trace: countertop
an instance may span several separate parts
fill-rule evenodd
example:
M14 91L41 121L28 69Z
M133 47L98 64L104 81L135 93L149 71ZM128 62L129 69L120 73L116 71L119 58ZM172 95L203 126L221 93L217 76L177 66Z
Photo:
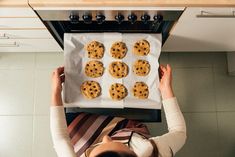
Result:
M0 0L0 7L28 7L28 0Z
M81 7L85 6L94 7L101 6L99 7L122 6L131 6L133 7L138 6L167 7L230 7L235 6L235 0L29 0L29 4L33 7Z

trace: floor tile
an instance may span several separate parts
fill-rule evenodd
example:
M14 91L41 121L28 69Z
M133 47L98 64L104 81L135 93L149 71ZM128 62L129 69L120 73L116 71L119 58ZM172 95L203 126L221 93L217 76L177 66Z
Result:
M186 143L182 149L176 154L176 157L217 157L219 156L218 147L218 131L217 124L216 113L184 113L185 121L186 119L187 131L187 138Z
M160 136L168 132L168 130L166 120L165 115L162 111L162 122L152 123L145 123L147 126L150 132L151 136Z
M55 151L53 147L52 138L51 138L49 122L50 122L49 117L50 116L34 116L34 127L33 132L34 130L33 145L33 149L32 153L33 153L32 157L55 157L57 156Z
M183 53L177 52L171 52L173 53L169 53L169 61L173 68L182 68L203 67L212 67L213 60L212 59L211 53L205 52L181 52Z
M235 112L219 112L218 115L218 120L219 138L220 143L219 147L221 151L221 157L234 157L235 153L235 125L234 121L235 117Z
M32 155L32 124L33 126L32 120L32 116L0 116L0 156L3 157L31 157Z
M213 67L216 68L220 68L227 69L227 53L225 52L217 52L210 54L212 55L213 63Z
M35 53L0 53L0 69L19 69L30 68L34 68L35 64Z
M52 71L54 70L42 69L37 69L35 72L35 77L36 75L35 82L35 103L34 114L39 115L48 115L49 113L49 108L51 104L51 79Z
M34 70L20 70L13 69L9 70L0 70L0 115L10 115L33 114L34 94Z
M161 64L165 65L169 63L169 53L167 52L162 52L160 55L159 60L160 64Z
M63 66L64 64L64 57L63 53L59 52L56 52L52 53L36 53L36 68L42 69L49 68L56 68L60 66Z
M173 87L176 97L178 98L179 104L183 112L201 112L212 111L216 111L215 102L215 95L213 85L213 75L212 68L193 68L191 69L173 69Z
M235 94L235 77L229 76L228 75L226 70L219 68L221 69L214 69L215 86L216 100L217 110L220 111L235 111L235 102L234 98Z

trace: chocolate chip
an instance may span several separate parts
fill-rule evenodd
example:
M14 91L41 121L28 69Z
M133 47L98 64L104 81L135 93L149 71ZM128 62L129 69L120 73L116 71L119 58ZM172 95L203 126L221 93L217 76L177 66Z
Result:
M115 51L115 49L112 50Z

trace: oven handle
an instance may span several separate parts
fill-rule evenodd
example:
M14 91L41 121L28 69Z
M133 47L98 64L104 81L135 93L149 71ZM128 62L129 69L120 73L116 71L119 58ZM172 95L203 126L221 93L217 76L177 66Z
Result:
M211 14L210 12L205 11L201 11L201 13L195 16L198 18L235 18L235 11L232 11L232 14L228 15L223 14L219 15L215 14Z
M0 47L19 47L20 45L16 42L14 42L12 43L1 44L0 42Z

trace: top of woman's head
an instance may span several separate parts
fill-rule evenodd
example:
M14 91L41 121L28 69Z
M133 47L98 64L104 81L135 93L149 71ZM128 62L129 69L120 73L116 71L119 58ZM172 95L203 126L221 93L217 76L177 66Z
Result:
M124 152L119 152L111 151L108 151L104 152L100 154L99 154L95 157L138 157L136 155Z

